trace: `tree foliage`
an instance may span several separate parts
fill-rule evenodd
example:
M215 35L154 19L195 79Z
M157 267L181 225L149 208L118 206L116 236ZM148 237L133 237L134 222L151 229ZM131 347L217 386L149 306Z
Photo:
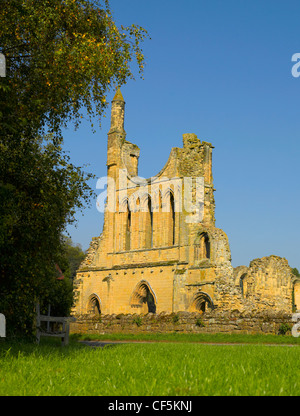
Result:
M99 119L107 106L106 96L109 90L117 85L123 85L133 74L131 68L132 62L136 61L139 71L143 71L144 59L140 44L147 32L138 26L118 29L112 17L108 1L66 0L2 0L0 11L0 51L6 56L6 76L0 79L0 311L6 315L8 332L32 333L36 299L46 302L53 297L58 299L68 293L67 284L57 280L55 265L62 261L62 253L66 252L65 240L61 237L65 231L66 225L73 222L76 210L82 209L87 205L92 192L87 183L91 176L72 164L69 158L63 151L62 128L71 121L78 127L85 111L92 122L95 116Z
M76 273L79 266L85 257L85 253L82 249L80 244L74 244L69 236L64 236L63 238L64 260L65 258L64 265L62 263L62 269L64 276L74 280Z
M62 238L62 244L61 251L57 259L56 270L57 268L56 278L51 283L43 294L42 302L40 306L41 313L48 314L48 306L51 305L51 316L69 316L73 303L73 279L80 264L83 260L85 256L80 244L74 244L70 237L64 236Z
M140 45L146 34L145 30L135 25L118 28L113 20L108 1L64 0L4 0L0 13L0 51L6 56L7 76L1 80L6 89L2 95L2 104L0 111L3 126L12 134L24 134L32 136L46 128L57 136L60 132L63 125L72 120L77 127L83 115L85 109L91 121L97 116L99 120L103 111L107 106L106 95L110 88L123 84L133 75L130 65L135 58L141 73L144 65L144 58Z
M0 185L0 291L0 306L7 319L8 325L21 332L30 333L32 328L35 300L48 296L48 287L52 288L56 281L55 264L59 263L65 246L61 240L61 235L64 231L66 223L73 223L76 209L82 209L88 202L91 191L86 183L89 176L71 164L67 155L63 153L59 144L50 141L45 144L34 141L27 142L20 140L19 146L15 149L0 142L0 177L2 181Z

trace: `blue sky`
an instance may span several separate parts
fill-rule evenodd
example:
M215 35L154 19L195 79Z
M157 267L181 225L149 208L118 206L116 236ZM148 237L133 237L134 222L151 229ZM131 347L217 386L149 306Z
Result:
M233 266L248 265L252 259L274 254L288 259L290 266L300 268L299 248L300 208L299 175L300 145L300 79L292 76L292 55L300 52L300 2L291 0L243 0L188 0L184 2L175 0L110 0L113 15L118 25L138 24L148 30L151 39L145 42L143 48L146 60L144 79L130 80L121 90L126 102L125 123L127 139L140 147L139 176L151 177L165 165L172 147L182 147L182 133L196 133L200 140L210 141L215 147L213 154L213 171L216 206L216 226L223 229L229 237ZM110 107L95 135L85 121L75 133L71 128L65 131L65 149L70 152L71 161L77 165L90 164L87 169L99 177L106 176L106 149L110 118ZM98 212L94 200L91 207L77 216L78 225L67 228L73 240L87 250L91 237L101 235L104 215ZM95 178L91 185L98 195ZM111 91L109 102L114 97Z

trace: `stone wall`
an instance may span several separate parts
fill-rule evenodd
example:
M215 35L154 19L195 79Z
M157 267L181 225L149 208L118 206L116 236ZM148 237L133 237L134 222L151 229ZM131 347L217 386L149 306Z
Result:
M294 277L291 268L286 259L272 255L271 256L255 259L250 262L249 267L244 266L240 266L234 269L233 278L231 281L231 295L233 290L235 293L234 298L241 304L236 306L239 310L246 308L265 310L284 311L288 313L295 309L299 308L293 299L293 295ZM237 296L237 291L240 291L241 296Z
M197 138L196 134L183 134L183 148L172 148L167 162L159 173L148 179L138 178L138 162L140 150L138 146L128 141L124 127L125 102L119 88L112 102L111 115L111 127L108 133L107 150L107 201L105 206L103 232L92 240L85 259L80 266L74 282L75 303L73 313L78 314L87 313L97 307L102 314L144 312L144 307L148 307L147 312L169 312L183 310L191 312L199 301L199 296L213 303L213 283L216 277L215 268L223 276L230 267L230 250L226 234L215 227L215 206L212 167L212 145ZM131 303L133 298L137 299L140 294L139 302ZM152 304L152 296L155 303L155 309Z
M275 308L287 311L290 311L292 306L292 294L293 286L291 269L288 264L288 262L285 258L281 258L277 256L271 255L271 256L253 260L250 262L248 274L245 276L243 284L243 292L245 297L254 303L259 304L261 309L275 309Z
M96 334L129 333L222 333L278 334L281 324L285 323L292 326L291 315L283 312L255 313L242 313L236 310L225 313L221 313L217 311L208 312L204 314L196 312L191 313L187 312L167 313L154 314L150 313L144 315L138 314L120 314L104 315L91 317L86 315L76 316L76 322L71 323L70 333Z
M140 313L153 312L157 314L181 311L192 312L205 312L212 307L227 314L234 310L244 313L265 313L282 311L289 313L300 308L300 280L296 281L286 259L274 255L251 261L249 267L241 266L233 269L228 238L224 231L215 227L215 205L212 169L212 144L199 139L195 134L183 134L183 148L172 148L168 161L159 173L148 179L137 178L140 148L126 139L124 127L125 102L119 88L112 102L111 127L108 133L107 152L107 201L105 206L103 232L92 240L85 259L78 269L74 283L75 303L73 313L77 315L91 313L97 308L100 314ZM208 327L221 327L221 321L217 324L210 320ZM146 317L152 325L160 318Z

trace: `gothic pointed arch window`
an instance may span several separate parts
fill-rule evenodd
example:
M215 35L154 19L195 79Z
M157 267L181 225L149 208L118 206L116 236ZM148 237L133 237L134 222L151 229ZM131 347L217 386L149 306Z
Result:
M126 221L125 236L125 249L126 251L130 250L131 244L131 229L132 221L131 212L128 201L127 202L126 216L125 221Z
M170 242L171 244L169 245L174 245L175 243L175 205L174 196L172 192L170 194Z
M157 304L156 297L149 284L145 281L140 281L134 290L131 296L130 303L131 308L136 309L138 313L156 313L156 306Z
M210 241L207 233L205 233L202 238L203 256L203 258L210 259L211 252Z
M165 245L169 246L173 246L175 243L175 203L173 191L169 188L166 192L163 197L163 207L162 212L166 212L165 221L164 227L166 228L164 242Z
M147 200L146 204L146 208L145 227L145 247L148 248L152 248L153 246L153 218L152 203L150 195L149 194Z
M195 254L194 252L195 261L199 261L207 259L210 259L211 255L211 246L209 237L207 233L203 231L196 240L195 243Z

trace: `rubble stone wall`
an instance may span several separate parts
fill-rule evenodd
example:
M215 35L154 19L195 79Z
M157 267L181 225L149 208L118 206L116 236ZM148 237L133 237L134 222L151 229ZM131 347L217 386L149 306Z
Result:
M191 313L187 312L167 313L154 314L150 313L144 315L138 314L119 314L105 315L92 317L88 315L77 316L76 322L71 323L70 333L96 334L129 333L216 333L221 333L278 334L280 326L283 324L293 325L292 320L292 315L282 312L242 313L236 310L226 313L214 311L203 314L196 312Z

